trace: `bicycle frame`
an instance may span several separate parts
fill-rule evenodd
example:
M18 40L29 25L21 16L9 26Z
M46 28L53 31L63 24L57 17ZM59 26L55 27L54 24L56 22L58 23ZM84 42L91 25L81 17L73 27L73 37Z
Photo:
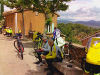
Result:
M69 55L69 50L68 48L68 53L66 54L63 55Z
M64 58L67 59L67 58L71 61L69 62L74 62L75 58L76 60L76 55L75 51L72 46L71 41L69 44L65 44L64 47L68 49L65 49L64 52Z
M65 55L69 55L69 45L67 44L63 46L66 48L67 48L68 52L67 54L63 54Z
M42 41L40 35L39 37L34 39L36 39L36 41L35 45L37 45L37 49L39 49L42 45Z

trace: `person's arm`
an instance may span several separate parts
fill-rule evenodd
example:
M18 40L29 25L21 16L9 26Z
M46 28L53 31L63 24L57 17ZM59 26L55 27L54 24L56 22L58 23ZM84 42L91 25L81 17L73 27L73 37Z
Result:
M46 59L52 59L56 58L56 52L53 51L51 56L50 53L46 55Z
M50 55L46 55L46 59L55 59L57 57L57 53L59 49L56 45L56 50L54 50L52 51L52 55L48 54Z
M44 52L45 51L49 51L50 49L50 45L49 47L48 41L45 46L42 48Z

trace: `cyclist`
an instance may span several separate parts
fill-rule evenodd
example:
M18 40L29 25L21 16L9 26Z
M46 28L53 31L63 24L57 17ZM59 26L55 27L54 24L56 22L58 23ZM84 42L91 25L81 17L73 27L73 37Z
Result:
M53 40L56 41L57 45L58 45L57 37L58 38L59 38L61 33L59 29L55 27L54 26L53 36Z
M10 28L8 32L9 32L8 35L8 36L12 36L13 30L12 32L12 28Z
M100 62L99 61L100 57L99 59L100 55L100 37L93 37L89 39L86 46L86 53L87 51L86 60L85 67L85 71L84 75L90 75L90 71L91 72L95 75L100 75Z
M43 45L43 47L40 47L38 51L37 52L38 57L39 61L37 63L38 65L36 66L40 66L43 65L41 55L40 57L41 54L46 55L49 53L49 49L50 47L48 43L47 37L42 37Z
M9 28L8 26L6 31L7 37L9 33Z
M16 32L16 38L18 35L21 39L22 36L22 34L21 30L18 30L17 34Z
M43 69L47 71L48 70L49 70L51 71L47 73L47 75L51 75L54 74L54 67L52 63L53 62L62 62L63 58L63 54L59 47L55 44L54 43L53 39L48 39L48 41L50 48L49 53L46 55L41 55L42 60L43 59L46 59L47 65L48 63L48 68Z

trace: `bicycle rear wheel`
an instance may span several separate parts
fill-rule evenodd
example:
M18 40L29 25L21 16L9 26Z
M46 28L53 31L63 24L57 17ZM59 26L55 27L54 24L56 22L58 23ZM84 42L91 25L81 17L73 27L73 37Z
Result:
M76 58L76 54L74 50L72 49L71 48L69 52L70 62L74 62L74 61Z
M81 66L81 67L83 70L84 72L85 70L85 65L86 61L85 57L80 58L82 59Z
M36 51L38 48L38 43L37 41L34 45L34 50Z
M16 50L17 48L17 52L19 50L18 46L17 41L14 41L14 46Z

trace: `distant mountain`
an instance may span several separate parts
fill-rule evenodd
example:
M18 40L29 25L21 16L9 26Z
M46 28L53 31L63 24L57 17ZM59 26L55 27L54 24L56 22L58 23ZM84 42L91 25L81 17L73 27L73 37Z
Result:
M65 23L63 24L72 23L77 23L85 25L91 27L96 28L100 28L100 21L96 21L92 20L88 21L76 21L76 22L64 20L57 20L57 23Z

